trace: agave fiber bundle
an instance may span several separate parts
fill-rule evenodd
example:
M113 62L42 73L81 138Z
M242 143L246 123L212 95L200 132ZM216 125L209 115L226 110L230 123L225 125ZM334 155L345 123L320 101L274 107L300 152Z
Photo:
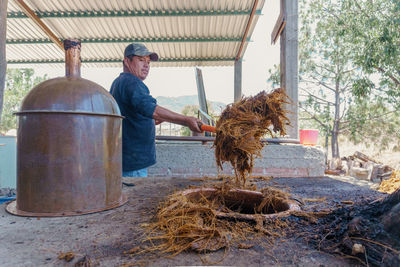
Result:
M264 145L260 139L267 134L273 137L275 132L285 136L285 127L289 121L283 106L286 103L290 103L283 89L279 88L269 93L263 91L252 97L244 97L239 101L227 106L222 113L216 125L216 138L214 143L216 162L218 167L222 170L222 164L225 162L230 162L235 170L236 184L240 181L245 184L246 180L246 176L252 172L254 157L261 157L261 150Z

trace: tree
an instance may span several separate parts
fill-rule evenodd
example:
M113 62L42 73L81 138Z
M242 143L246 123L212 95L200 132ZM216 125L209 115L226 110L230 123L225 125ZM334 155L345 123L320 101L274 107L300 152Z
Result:
M190 116L197 117L198 115L198 110L199 106L197 105L187 105L182 109L181 113L186 116ZM181 136L191 136L191 132L189 128L187 127L182 127L181 130Z
M400 95L400 1L396 0L381 0L377 1L365 0L344 0L343 7L346 11L339 14L330 14L330 16L337 16L338 22L341 28L350 39L352 46L354 63L362 69L363 75L358 78L357 83L354 84L354 88L357 94L368 95L371 89L378 89L386 93L391 97ZM375 74L375 79L371 78L371 74Z
M362 140L370 140L383 148L387 148L388 144L394 142L399 143L400 134L398 130L399 120L400 72L400 1L384 0L377 1L363 0L358 1L346 0L343 3L343 8L346 12L326 14L337 19L339 27L348 38L352 51L352 58L354 65L360 68L361 73L355 80L352 86L352 93L356 98L346 117L346 123L351 140L358 143Z
M355 100L355 104L350 107L346 115L346 118L342 125L347 126L344 133L348 136L350 140L357 144L358 143L368 141L365 145L372 144L382 149L388 149L391 144L398 148L400 147L400 122L400 113L398 110L391 108L381 97L372 101L366 98L365 98Z
M34 69L8 69L6 77L6 83L4 95L4 106L1 121L0 127L0 131L6 132L10 129L17 129L17 121L16 117L14 113L19 111L21 103L23 99L26 95L34 86L48 78L46 76L42 77L34 77Z
M313 0L313 1L300 1L300 7L299 62L299 71L300 111L301 119L311 119L318 123L319 130L331 139L332 158L340 158L338 138L340 134L350 134L356 140L362 136L373 136L365 133L371 125L379 120L383 125L388 126L383 120L391 117L384 114L395 114L396 109L389 105L388 99L378 94L371 96L366 100L367 95L360 85L364 84L369 85L372 77L367 77L365 69L358 59L360 55L355 47L359 44L355 42L353 33L349 31L349 27L343 25L357 24L360 28L364 24L354 21L362 18L354 16L353 11L347 9L354 1L348 0L337 0L333 1ZM269 80L276 83L278 75L276 71L270 71L271 75ZM378 84L377 89L390 86L387 81ZM397 63L390 65L389 58L386 63L394 68ZM383 0L387 3L391 0ZM377 1L366 1L371 3Z
M341 130L341 124L349 106L352 101L351 89L358 71L354 65L351 59L353 51L341 29L338 25L338 19L334 16L327 16L327 12L334 14L344 12L341 1L330 1L316 0L318 1L303 2L301 9L302 26L300 30L299 51L300 64L299 73L299 87L301 91L300 97L306 99L299 104L301 109L319 124L321 131L331 137L331 144L332 158L340 158L338 140Z
M198 117L199 109L199 105L185 105L181 112L182 114L187 116ZM191 132L189 128L187 127L182 127L181 130L181 136L191 136ZM211 117L214 118L215 118L215 111L213 110L211 102L207 101L207 106L209 110L208 112Z

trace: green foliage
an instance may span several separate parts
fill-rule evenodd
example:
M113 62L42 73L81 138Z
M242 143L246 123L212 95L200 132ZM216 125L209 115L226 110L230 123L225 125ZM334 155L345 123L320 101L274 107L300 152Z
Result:
M339 156L338 143L340 134L350 135L354 142L371 140L377 142L383 147L398 139L397 111L400 106L398 99L400 92L399 82L400 77L400 5L398 0L382 0L378 1L362 0L358 1L350 0L307 0L299 2L300 21L299 42L299 90L300 126L305 128L316 127L323 133L331 137L332 157ZM276 84L279 77L279 69L275 66L274 70L270 71L270 81ZM388 136L383 138L382 131Z
M182 109L181 113L186 116L192 116L196 117L198 116L198 112L199 106L197 105L187 105Z
M182 114L186 116L199 117L198 113L199 105L187 105L182 109L181 114ZM210 116L210 117L214 118L216 117L215 112L212 107L211 102L207 101L208 113ZM191 136L191 132L189 128L187 127L182 127L181 130L181 136Z
M34 69L7 69L6 78L6 83L4 95L4 102L2 115L0 127L0 131L5 132L11 129L17 129L17 119L14 113L19 111L21 104L23 99L32 88L39 83L47 79L47 76L41 77L34 77Z
M398 0L382 0L378 1L362 0L355 1L351 0L342 0L345 11L337 15L340 22L341 20L341 31L347 36L353 51L352 57L354 64L361 68L364 74L356 85L357 89L354 93L361 96L372 94L372 88L396 97L400 97L400 10L400 5Z
M312 119L316 122L321 133L331 136L332 152L332 157L339 157L338 142L338 138L341 132L341 122L343 117L352 101L351 89L356 77L359 73L351 60L353 51L347 40L347 38L340 26L340 20L336 17L329 14L339 14L346 11L343 10L342 1L329 1L317 0L313 1L301 1L300 12L301 24L299 38L299 78L300 100L299 107L303 114L308 114L299 121Z
M268 77L267 82L270 82L272 84L272 88L275 88L280 85L280 65L274 65L273 68L268 70L269 75L269 79Z
M175 112L180 113L186 105L198 105L198 96L196 95L188 95L184 96L171 97L161 96L157 96L156 99L157 100L157 104L170 110ZM225 104L224 103L215 101L210 101L208 106L209 108L220 112L222 110L219 110L225 106Z
M197 105L186 105L182 110L181 112L183 115L197 117L198 115L197 116L199 106ZM181 136L191 136L191 130L187 127L182 127L181 130Z
M352 93L356 96L363 98L364 97L368 97L371 93L375 86L373 82L369 79L365 77L360 77L353 83L352 88Z
M400 147L400 111L389 108L387 104L380 98L378 98L373 100L365 98L363 99L358 99L354 105L352 105L346 115L346 119L343 124L348 126L345 133L349 138L349 139L355 143L365 142L366 144L371 143L383 149L388 149L390 144L394 144Z

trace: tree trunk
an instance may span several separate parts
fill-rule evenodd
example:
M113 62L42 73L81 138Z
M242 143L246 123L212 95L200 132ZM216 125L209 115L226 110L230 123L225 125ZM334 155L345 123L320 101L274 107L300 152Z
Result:
M335 124L337 124L336 120L334 123L334 129L332 130L331 145L332 155L332 159L341 157L340 156L339 152L338 139L338 133L339 132L335 131Z
M5 85L5 81L7 65L6 56L6 46L7 16L7 8L8 0L0 0L0 124L1 122L2 113L3 107L3 101Z
M339 149L338 139L340 122L340 74L339 65L336 65L336 72L335 93L335 107L334 122L332 132L331 144L332 152L332 159L335 159L340 158Z
M339 147L338 140L339 132L340 120L339 116L340 110L340 105L339 100L340 96L339 93L336 93L336 100L337 98L335 105L336 105L335 110L335 115L332 132L331 143L332 155L332 159L336 158L340 158Z
M327 167L328 162L328 158L329 144L329 126L326 127L325 143L325 164Z

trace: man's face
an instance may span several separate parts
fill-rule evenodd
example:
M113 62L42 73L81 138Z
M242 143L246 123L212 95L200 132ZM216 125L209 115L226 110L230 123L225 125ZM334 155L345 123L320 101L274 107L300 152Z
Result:
M149 72L150 68L150 56L133 56L132 61L131 61L126 57L124 58L125 64L129 71L131 73L142 80L145 80Z

